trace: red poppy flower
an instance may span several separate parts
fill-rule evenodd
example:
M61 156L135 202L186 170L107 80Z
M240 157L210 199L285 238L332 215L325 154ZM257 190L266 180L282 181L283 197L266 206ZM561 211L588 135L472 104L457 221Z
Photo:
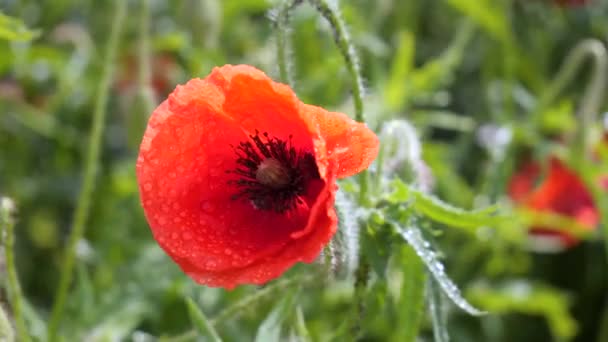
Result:
M143 208L154 237L167 254L194 280L205 285L232 288L240 284L262 284L278 276L297 262L312 262L336 232L337 222L334 206L336 179L353 175L368 167L378 153L378 138L363 124L355 122L343 114L332 112L300 102L288 86L274 82L261 71L246 65L233 66L227 65L213 70L206 79L194 79L176 88L151 116L141 144L137 165L137 174Z
M541 175L541 166L534 162L527 162L511 179L508 186L508 193L513 201L531 210L542 212L549 212L571 217L583 226L593 231L599 222L599 213L594 203L591 195L583 183L573 171L569 169L558 159L554 157L550 159L549 168L545 178L537 187L534 183ZM579 242L574 236L551 227L532 227L530 233L536 237L556 239L562 248L567 248L575 245Z
M153 55L151 59L151 71L150 88L154 91L154 95L158 97L165 96L170 92L174 84L174 80L179 72L179 67L174 57L170 54L161 52ZM116 85L118 92L124 92L133 91L137 85L138 60L136 56L130 55L123 60L117 79Z

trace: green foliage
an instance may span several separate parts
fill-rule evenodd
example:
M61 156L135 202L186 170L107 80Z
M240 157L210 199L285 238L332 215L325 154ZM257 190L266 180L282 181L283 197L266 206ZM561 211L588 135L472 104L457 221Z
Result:
M577 323L568 311L571 302L568 297L564 292L546 285L532 283L525 281L513 281L495 288L486 286L478 285L470 289L469 296L473 301L485 309L496 314L506 314L515 312L533 315L541 315L546 319L552 333L556 339L563 339L567 340L571 339L575 336L577 329Z
M275 342L281 341L281 330L283 323L290 315L294 308L296 292L290 291L285 295L268 315L261 323L257 331L255 338L256 342Z
M40 35L40 31L28 29L22 21L18 19L9 16L1 12L0 13L0 39L2 39L14 42L25 42L34 39Z
M202 336L205 336L214 342L220 342L222 341L218 334L213 327L205 315L200 308L196 305L192 299L186 297L186 302L191 319L198 331Z
M412 207L417 211L435 221L443 224L465 229L470 232L475 232L479 227L497 225L507 218L496 213L498 207L492 206L478 210L468 211L458 208L446 203L435 197L424 193L408 186L400 180L396 180L391 184L394 192L387 197L387 200L395 204L411 202Z
M0 337L2 340L9 341L14 341L14 334L13 329L9 320L3 308L0 308Z
M424 264L414 251L410 246L403 246L399 257L403 265L400 293L396 309L400 311L399 316L403 321L398 326L394 341L414 342L418 336L424 316L424 294L426 279L426 274L424 271Z

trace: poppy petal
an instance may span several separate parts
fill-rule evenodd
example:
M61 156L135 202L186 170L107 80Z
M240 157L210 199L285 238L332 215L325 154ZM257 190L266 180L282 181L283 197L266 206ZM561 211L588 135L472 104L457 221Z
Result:
M356 174L369 167L378 154L379 146L379 141L377 136L364 124L355 121L343 113L326 111L325 109L315 106L304 104L305 110L318 125L322 135L326 142L327 149L327 153L337 160L338 166L338 170L337 174L338 178L344 178Z

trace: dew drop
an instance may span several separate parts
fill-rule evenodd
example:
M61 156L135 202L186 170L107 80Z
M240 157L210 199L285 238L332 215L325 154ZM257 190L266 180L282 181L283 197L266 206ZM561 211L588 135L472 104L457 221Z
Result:
M229 256L230 254L231 256L233 252L230 248L226 248L224 251L225 254Z
M202 210L209 213L214 211L215 209L215 208L214 204L209 201L204 201L201 205Z
M183 231L182 238L185 240L191 240L192 238L192 233L191 233L187 231L185 231L184 233Z
M179 236L177 232L173 232L171 235L172 240L173 239L177 239Z
M462 295L458 288L448 276L445 271L445 268L438 258L436 253L428 247L428 243L423 237L419 229L415 227L403 227L396 225L400 234L410 245L426 265L435 280L443 290L446 295L459 307L470 314L475 315L485 314L471 305Z
M145 191L149 191L153 188L152 187L151 183L145 183L143 187Z

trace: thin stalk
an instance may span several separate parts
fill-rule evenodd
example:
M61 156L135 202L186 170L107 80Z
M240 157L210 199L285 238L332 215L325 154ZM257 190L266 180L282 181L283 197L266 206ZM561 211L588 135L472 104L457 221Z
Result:
M139 95L142 101L146 115L150 115L154 109L156 100L151 85L152 76L151 75L151 62L150 39L150 0L141 0L141 7L139 31L138 67L138 87Z
M8 295L12 306L14 319L17 333L18 341L22 341L27 342L31 340L27 332L26 324L23 315L23 296L17 274L14 256L14 222L11 217L13 204L8 198L0 198L0 237L3 237L7 278L7 285Z
M277 55L278 65L281 82L285 83L293 87L293 78L291 74L291 67L289 62L289 58L291 49L289 39L290 30L289 26L290 13L297 5L301 4L303 0L285 0L279 4L276 10L275 25L277 35L276 39L277 47Z
M91 131L89 138L87 154L84 163L84 174L82 187L78 198L69 236L68 237L63 261L61 267L59 284L55 296L55 301L51 313L47 333L48 341L57 341L58 326L63 314L69 288L72 280L75 261L76 245L84 236L86 222L91 204L96 175L99 168L102 138L106 113L106 105L112 78L119 40L127 10L127 1L116 0L110 35L107 45L104 61L103 72L97 93L93 116Z
M352 87L355 110L355 119L359 122L365 122L363 107L363 81L360 70L359 61L345 25L339 14L338 10L326 0L308 0L329 23L333 30L335 42L343 57L352 80Z
M360 339L362 333L361 326L365 317L365 295L369 279L370 267L369 263L365 257L365 255L361 255L357 269L355 273L354 294L354 318L351 330L353 340L356 341Z
M363 79L360 70L359 61L355 49L345 25L339 14L338 9L333 6L326 0L308 0L313 7L327 20L332 28L334 36L334 40L343 57L352 80L352 88L355 111L355 120L364 123L365 121L363 102L363 94L364 90L363 83ZM363 204L368 203L369 174L366 169L359 174L359 184L360 188L359 195L359 202Z
M575 77L587 58L592 59L593 67L591 74L591 79L586 88L577 115L580 121L580 124L577 129L575 140L576 148L573 153L580 158L588 156L589 150L589 131L594 122L596 122L598 113L602 102L607 80L608 66L608 55L602 42L596 39L585 39L575 46L573 50L569 53L562 65L557 75L550 84L548 89L539 101L538 110L539 113L555 100L562 91Z

